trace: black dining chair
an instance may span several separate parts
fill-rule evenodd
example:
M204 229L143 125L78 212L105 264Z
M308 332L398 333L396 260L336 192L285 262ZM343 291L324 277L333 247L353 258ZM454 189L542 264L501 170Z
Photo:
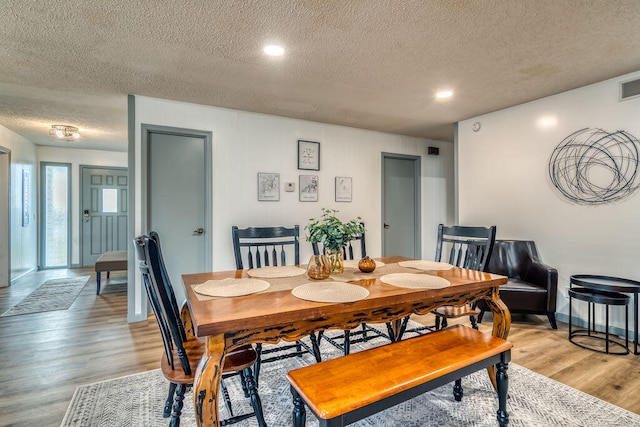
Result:
M186 306L179 308L166 270L159 243L159 236L154 232L150 232L148 236L138 236L133 241L144 285L162 336L164 347L164 353L161 359L161 371L170 384L163 414L165 418L171 416L170 427L179 427L185 391L193 386L196 369L206 349L206 343L194 336L189 312ZM251 346L243 346L225 355L221 385L222 395L230 418L224 421L224 425L233 424L253 416L257 419L259 426L266 427L261 404L251 367L257 362L257 354ZM234 416L228 393L223 380L239 374L246 395L249 399L254 412Z
M370 334L388 339L392 334L391 324L387 324L388 335L363 322L359 330L344 330L341 334L337 335L333 334L329 335L327 331L323 331L318 335L343 352L347 356L350 352L350 345L367 341L371 338ZM366 239L364 231L363 233L353 237L342 249L343 253L343 259L348 260L361 259L367 255L366 250ZM324 247L320 250L321 245L317 242L312 242L312 248L314 255L319 255L320 252L325 253ZM359 248L359 253L354 251L354 246ZM364 230L364 222L360 222ZM339 339L342 343L340 345Z
M293 257L293 264L300 265L299 252L299 224L292 227L250 227L242 229L232 225L232 237L236 268L240 270L247 268L260 268L270 266L287 266L287 257ZM321 355L319 347L318 337L314 334L309 335L311 346L301 340L297 340L295 344L287 345L270 346L264 349L262 344L256 344L256 350L258 354L258 360L254 369L256 381L258 381L261 364L280 360L291 357L300 356L308 352L313 355L317 362L321 362Z
M485 227L479 226L446 226L441 223L438 227L435 261L443 261L458 267L481 271L486 271L495 241L496 231L496 226ZM435 327L423 326L407 329L409 317L403 318L400 335L411 332L420 334L426 331L436 330L446 327L448 323L447 319L469 316L472 327L478 330L477 319L479 312L475 303L468 303L462 306L443 306L431 311L435 316Z

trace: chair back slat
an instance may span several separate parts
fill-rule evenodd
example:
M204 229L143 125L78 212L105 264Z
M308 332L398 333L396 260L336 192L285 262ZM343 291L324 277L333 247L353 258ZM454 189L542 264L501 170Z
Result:
M365 233L362 233L351 240L342 248L344 260L345 259L351 260L356 259L361 259L367 255L366 250L366 246ZM354 254L353 243L355 241L360 241L360 258L355 258ZM316 242L312 242L312 247L314 255L320 255L320 245ZM322 247L322 254L326 254L326 248ZM364 229L364 222L360 222L360 223Z
M264 266L278 266L278 251L280 254L281 266L286 266L287 252L293 253L294 263L299 265L299 226L296 225L290 228L284 227L252 227L240 229L236 226L232 226L232 238L237 269L250 268L260 268Z
M174 348L183 371L187 376L192 374L188 357L184 345L186 338L186 332L180 317L180 313L171 284L168 279L159 245L159 238L156 233L151 232L158 240L145 235L134 238L134 245L139 263L139 270L141 271L146 290L162 334L165 348L165 353L171 367L175 369L173 356Z
M449 263L459 267L482 271L484 271L488 263L493 245L495 241L496 226L486 227L458 226L445 226L441 223L438 228L438 236L435 261L440 261L444 252L448 247L449 257Z

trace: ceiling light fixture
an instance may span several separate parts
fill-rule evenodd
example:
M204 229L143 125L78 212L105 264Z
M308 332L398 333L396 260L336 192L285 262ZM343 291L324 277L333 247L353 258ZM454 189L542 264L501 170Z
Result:
M52 137L59 140L70 141L74 141L80 139L80 134L78 128L73 126L65 125L51 125L49 132Z
M282 46L270 44L271 45L266 45L263 49L264 53L270 56L281 56L283 55L285 51L283 47Z
M452 97L453 93L453 91L449 90L444 90L436 93L436 97L439 99L444 99Z

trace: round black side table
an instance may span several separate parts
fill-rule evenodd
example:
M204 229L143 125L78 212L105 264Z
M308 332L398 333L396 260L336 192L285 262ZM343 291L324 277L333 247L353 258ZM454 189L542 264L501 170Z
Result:
M573 287L569 289L569 339L573 344L586 349L603 353L610 354L625 355L629 353L629 345L628 314L629 296L618 292L605 291L593 289ZM625 306L625 344L620 343L612 338L609 332L609 307L612 306ZM573 328L572 315L572 299L584 301L588 303L588 312L587 329ZM605 305L606 314L605 321L605 329L604 333L595 330L595 304L600 304ZM600 350L597 345L590 343L593 341L604 341L605 350ZM611 345L622 348L621 352L610 351Z
M628 294L633 294L634 303L633 307L634 343L634 354L639 355L638 348L640 333L638 329L638 295L640 292L640 282L635 280L609 276L582 274L570 276L570 290L574 285L584 288L604 291L625 293Z

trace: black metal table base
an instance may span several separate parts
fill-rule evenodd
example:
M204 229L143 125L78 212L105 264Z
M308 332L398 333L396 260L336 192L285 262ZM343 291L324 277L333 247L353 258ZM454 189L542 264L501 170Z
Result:
M624 355L629 354L629 341L628 314L629 296L621 293L594 289L582 288L573 287L569 289L569 340L574 344L582 348L602 353L620 355ZM625 306L625 339L623 344L615 339L615 335L610 334L609 329L609 308L612 306ZM577 329L573 327L572 301L575 299L588 302L588 308L587 329ZM605 306L605 332L600 332L595 330L595 304L600 304ZM600 349L596 344L599 342L604 342L604 350ZM612 351L611 346L622 349L620 351Z

